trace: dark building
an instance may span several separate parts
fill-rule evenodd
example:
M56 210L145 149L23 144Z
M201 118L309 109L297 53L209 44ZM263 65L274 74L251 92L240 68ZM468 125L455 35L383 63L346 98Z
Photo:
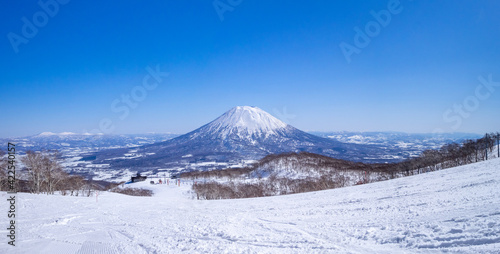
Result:
M147 178L147 176L141 176L141 174L140 173L136 173L138 174L134 177L135 176L131 177L131 182L136 182L145 181Z

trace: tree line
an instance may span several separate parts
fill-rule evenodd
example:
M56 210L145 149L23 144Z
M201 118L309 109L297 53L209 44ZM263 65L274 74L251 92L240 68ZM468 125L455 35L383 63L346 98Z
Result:
M498 149L500 145L500 133L487 133L482 138L474 140L469 139L462 142L461 144L457 143L452 143L444 145L439 149L432 150L432 149L423 151L420 156L408 159L398 163L386 165L381 165L377 166L382 170L392 173L403 173L405 176L410 175L417 174L455 167L486 160L492 156L500 157L500 149ZM493 154L494 148L497 147L497 154Z
M27 192L35 194L52 194L59 192L63 195L80 196L91 196L97 190L103 189L103 186L109 186L109 184L101 184L85 179L81 176L77 175L71 175L64 171L61 161L61 154L57 151L47 151L27 151L25 156L20 159L24 167L16 172L16 176L15 187L18 192ZM8 186L7 179L6 160L0 160L0 190L7 190ZM3 158L4 152L0 150L0 158Z
M205 182L197 182L192 188L197 199L213 199L246 198L279 195L321 190L344 187L354 184L363 184L371 182L380 181L438 170L459 166L486 160L493 156L500 157L500 133L486 133L482 138L475 140L465 140L461 144L455 143L447 144L436 150L425 150L418 156L398 163L380 164L368 164L336 159L316 154L306 152L294 153L272 154L261 159L258 163L246 168L183 173L180 177L195 179L205 178ZM301 179L293 179L277 175L283 170L304 173L312 173L317 177L308 177ZM260 178L258 171L266 171L270 176L259 181L245 182L233 182L233 179L242 179L254 176ZM214 179L226 179L230 182L218 182ZM496 145L498 150L495 156L493 152ZM350 172L355 174L342 174L342 172Z

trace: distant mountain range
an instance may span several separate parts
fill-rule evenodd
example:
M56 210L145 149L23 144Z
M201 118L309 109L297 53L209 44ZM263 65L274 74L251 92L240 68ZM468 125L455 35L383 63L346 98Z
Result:
M361 144L375 146L388 151L388 155L394 155L393 151L400 155L400 159L418 156L422 151L430 149L438 149L445 144L456 142L459 143L467 139L474 139L481 138L483 135L471 133L439 133L435 134L429 133L414 133L392 132L353 132L341 131L339 132L309 132L312 134L323 137L332 139L340 142L354 144Z
M9 141L16 142L19 151L58 149L64 154L65 165L69 170L80 174L93 175L101 179L122 177L127 178L130 172L169 173L176 173L189 171L219 169L230 167L240 167L262 158L267 155L291 152L308 152L345 160L369 163L397 162L409 157L418 155L424 150L438 148L447 143L456 142L481 136L474 134L411 134L395 132L319 132L307 133L283 122L257 107L239 106L228 111L213 121L185 135L171 134L102 135L98 134L77 134L68 132L58 133L45 132L34 136L10 139L0 139L4 143Z
M113 135L95 134L79 134L68 132L56 133L48 132L44 132L37 135L15 138L0 138L0 142L12 142L16 143L17 151L22 153L28 150L40 151L43 150L59 150L65 154L70 152L79 153L109 149L128 147L133 147L160 142L179 136L178 134L159 134L155 133L145 134L117 134Z

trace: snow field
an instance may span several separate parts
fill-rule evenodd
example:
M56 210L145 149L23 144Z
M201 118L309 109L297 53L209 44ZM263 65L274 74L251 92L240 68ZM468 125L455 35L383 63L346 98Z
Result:
M484 162L403 178L363 185L325 191L252 199L201 201L192 199L189 183L180 186L168 185L149 185L150 181L129 185L151 189L156 193L154 197L134 197L105 192L99 194L97 203L95 198L46 195L18 194L17 230L16 247L7 245L7 238L0 242L0 253L271 253L498 253L500 246L500 158ZM6 202L1 202L1 210L6 211ZM8 230L0 230L0 235L6 235ZM2 191L2 199L6 198L6 193Z

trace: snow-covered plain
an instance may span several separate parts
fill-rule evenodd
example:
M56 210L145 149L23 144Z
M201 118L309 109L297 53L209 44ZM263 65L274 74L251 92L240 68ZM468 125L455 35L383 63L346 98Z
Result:
M47 195L18 194L17 229L16 248L7 244L7 230L0 230L4 240L0 242L0 253L442 253L499 253L500 243L500 158L450 169L382 182L324 191L283 196L249 199L208 201L192 200L189 183L179 186L139 183L134 186L154 189L154 197L133 197L112 193L102 193L96 198ZM3 201L0 208L5 212L7 203ZM6 200L6 193L2 191L2 199ZM2 221L5 226L6 216Z

